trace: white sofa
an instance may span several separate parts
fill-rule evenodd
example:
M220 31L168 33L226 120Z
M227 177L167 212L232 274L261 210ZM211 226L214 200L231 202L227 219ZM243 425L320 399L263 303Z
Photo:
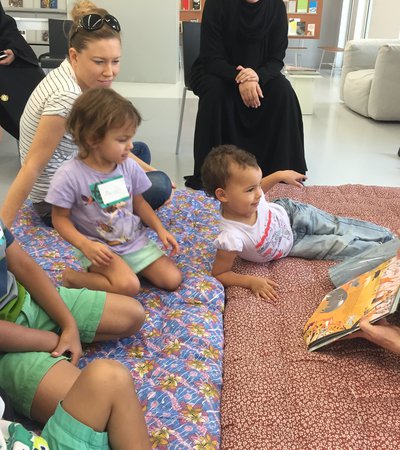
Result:
M400 39L360 39L350 41L345 45L344 58L341 79L341 98L347 107L360 114L375 120L390 121L400 121Z

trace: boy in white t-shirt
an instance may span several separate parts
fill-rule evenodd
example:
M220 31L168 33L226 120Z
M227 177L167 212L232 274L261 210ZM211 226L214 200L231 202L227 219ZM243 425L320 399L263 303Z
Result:
M217 250L212 270L212 274L226 287L235 285L251 289L258 298L277 300L277 284L270 279L236 273L232 271L233 262L237 256L249 261L262 263L288 256L293 256L311 259L343 259L390 240L395 237L390 230L371 223L360 220L335 216L312 206L285 198L267 202L264 193L280 181L300 187L306 176L290 170L276 172L264 178L255 158L253 155L232 145L222 145L213 149L206 158L202 168L202 179L206 193L219 201L221 205L220 234L214 242Z

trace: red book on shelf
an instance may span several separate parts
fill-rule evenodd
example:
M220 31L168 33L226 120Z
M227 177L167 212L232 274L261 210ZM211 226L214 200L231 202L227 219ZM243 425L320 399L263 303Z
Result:
M189 10L190 0L181 0L181 9L184 10Z

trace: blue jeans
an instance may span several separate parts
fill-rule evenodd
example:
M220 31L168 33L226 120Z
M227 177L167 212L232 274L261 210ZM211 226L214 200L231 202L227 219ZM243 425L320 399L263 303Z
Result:
M309 259L328 259L335 260L350 257L377 246L394 238L394 234L388 229L366 221L336 216L308 204L304 204L287 198L273 200L274 202L282 206L288 214L294 238L294 243L289 255Z
M152 185L147 191L143 193L143 196L153 209L155 210L165 203L171 195L172 189L172 183L168 176L163 171L152 171L146 173L152 184ZM147 164L150 164L151 160L151 154L148 146L143 142L138 141L133 143L132 153Z
M349 281L359 275L373 269L387 260L395 256L400 247L400 239L398 238L387 242L378 247L374 247L365 251L334 266L329 268L329 275L333 284L337 287Z

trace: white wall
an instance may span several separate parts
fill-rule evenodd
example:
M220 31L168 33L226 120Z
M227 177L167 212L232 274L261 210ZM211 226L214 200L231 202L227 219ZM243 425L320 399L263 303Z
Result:
M178 62L179 58L178 31L178 0L135 0L131 1L123 0L94 0L99 7L104 7L120 21L122 30L122 42L123 50L121 62L121 71L118 77L118 81L127 82L172 83L178 82Z
M367 37L370 38L389 38L387 39L395 38L395 39L400 37L400 0L373 0L371 5L370 22Z

